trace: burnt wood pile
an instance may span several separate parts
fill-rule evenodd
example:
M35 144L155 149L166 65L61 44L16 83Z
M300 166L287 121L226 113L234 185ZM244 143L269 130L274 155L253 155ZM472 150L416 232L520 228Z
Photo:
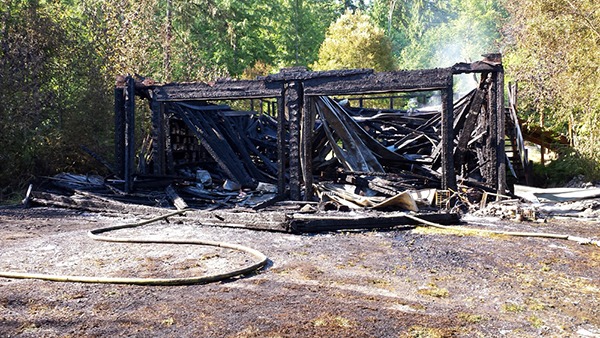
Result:
M127 77L123 85L115 87L116 145L117 175L123 179L123 192L134 192L140 179L173 177L179 191L205 197L221 190L236 191L240 190L255 191L259 185L275 192L280 200L305 201L321 200L324 184L354 185L356 194L391 197L408 190L435 189L457 191L460 186L476 187L501 194L506 194L505 116L503 92L503 72L499 55L489 55L481 62L457 64L451 68L376 73L366 69L314 72L301 68L283 69L280 73L251 80L219 80L212 84L198 83L145 84L133 77ZM342 98L390 93L424 93L440 96L440 104L438 108L404 110L357 107ZM134 125L136 96L147 99L152 113L152 129L136 164ZM478 87L462 98L454 99L453 76L461 73L478 73L480 81ZM231 109L237 102L251 102L248 110Z
M499 193L506 193L505 122L502 66L498 55L489 55L483 61L467 64L457 64L450 68L378 73L364 69L312 72L302 68L283 69L280 73L251 80L219 80L212 84L199 83L145 84L129 76L123 86L116 87L116 147L117 173L124 181L123 191L133 191L135 183L140 177L157 177L172 176L193 179L196 173L207 171L216 184L228 181L241 188L254 189L260 181L276 185L278 194L284 199L314 201L316 182L339 180L340 175L374 176L397 182L396 189L436 188L457 190L457 183L471 182ZM356 107L342 98L388 93L424 93L439 96L441 103L437 108L403 110ZM134 123L136 96L147 99L152 113L152 126L143 156L136 162ZM480 86L462 98L454 98L453 76L462 73L480 73ZM240 110L231 108L232 103L252 101L250 106L261 109Z
M94 198L108 199L111 193L121 197L155 195L154 205L166 203L177 207L219 211L224 215L212 219L212 223L238 223L227 209L244 208L267 216L269 212L289 210L271 225L258 227L300 231L335 229L337 224L345 223L350 227L372 227L413 223L408 219L403 219L402 212L419 211L436 221L451 220L457 217L438 213L440 209L447 211L458 203L468 203L467 199L454 197L473 190L507 194L505 139L506 118L503 93L503 71L499 55L488 55L484 60L473 63L461 63L449 68L408 71L381 72L365 69L313 72L299 67L284 69L279 73L251 80L219 80L214 83L182 83L156 84L129 75L115 87L115 156L114 177L104 182L106 191L96 193ZM386 109L366 107L361 103L383 94L403 103L410 97L438 98L439 106L393 109L393 100ZM478 73L479 85L466 96L455 98L453 87L455 74ZM153 125L146 135L136 135L136 108L141 98L148 102ZM345 210L363 210L367 216L353 216L349 224ZM327 221L318 213L326 211L333 220ZM386 216L369 212L387 211ZM254 224L248 218L244 224Z

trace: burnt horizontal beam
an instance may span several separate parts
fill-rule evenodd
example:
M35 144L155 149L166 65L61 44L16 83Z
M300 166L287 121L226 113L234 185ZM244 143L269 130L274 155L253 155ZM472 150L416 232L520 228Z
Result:
M281 95L281 85L271 84L261 80L219 80L212 84L199 82L195 83L174 83L158 86L153 89L157 101L176 101L217 99L222 100L233 99L270 98L274 98Z
M377 229L407 227L413 227L420 224L420 223L400 212L389 212L385 213L381 213L357 215L338 214L336 218L335 214L299 214L287 215L290 219L288 228L293 232L298 233L311 233L356 229ZM460 216L455 213L425 213L417 215L419 218L427 221L445 225L455 225L460 223Z
M304 67L293 67L289 68L282 68L279 73L258 78L270 82L275 82L296 81L314 79L321 79L342 78L346 79L352 77L370 75L374 73L374 69L353 69L339 70L317 71L309 71Z
M502 64L490 62L482 61L478 61L471 63L458 63L451 67L454 74L477 73L486 73L491 72L493 73L498 72L502 72L503 70Z
M370 69L335 70L329 71L309 71L301 67L282 69L280 73L258 78L254 80L233 80L229 79L221 80L211 84L199 82L195 83L172 83L154 87L153 89L156 100L161 101L176 101L191 100L268 98L281 96L282 82L297 81L302 81L305 95L341 95L370 94L377 93L427 91L447 88L450 84L448 78L454 73L451 68L381 72L377 73Z
M427 91L444 89L452 85L451 79L452 73L450 68L419 70L409 71L397 71L365 74L342 78L331 78L323 77L310 79L304 81L305 95L345 95L368 94L395 92Z

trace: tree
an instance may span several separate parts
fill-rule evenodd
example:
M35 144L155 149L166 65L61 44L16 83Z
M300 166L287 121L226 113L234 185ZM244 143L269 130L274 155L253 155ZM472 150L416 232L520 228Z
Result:
M404 1L392 0L373 0L370 15L376 24L380 27L385 30L386 34L391 40L393 53L399 61L400 68L420 68L424 67L423 60L427 60L426 53L430 48L428 44L424 42L424 35L430 28L447 21L449 13L447 10L447 1L435 0L430 1L422 0L408 0ZM411 59L408 63L400 57L403 51L409 50L416 55L424 55L417 60Z
M3 146L0 152L0 195L8 194L35 175L47 175L76 164L82 164L84 157L76 154L82 144L95 148L105 145L108 114L98 114L103 90L97 90L98 83L102 89L103 78L98 79L95 51L89 44L82 43L82 32L70 10L59 3L43 5L35 1L5 1L0 6L0 32L2 39L0 54L0 127L0 142Z
M319 57L316 63L312 64L315 70L319 70L353 68L372 68L378 71L383 71L395 69L390 43L383 30L371 23L369 16L359 12L353 13L348 11L334 23L328 29L325 40L319 50Z
M518 81L520 86L521 112L528 112L526 119L536 123L543 122L543 127L550 128L567 135L572 131L572 141L579 152L586 157L596 161L596 170L600 170L600 127L598 123L600 116L600 63L600 3L592 0L533 0L523 1L505 0L505 5L512 16L506 27L504 40L508 43L505 50L505 62L507 73L513 81Z
M266 20L271 32L266 38L272 40L275 46L274 57L272 63L280 68L292 66L308 66L317 60L319 47L325 38L325 33L330 24L344 12L344 6L349 5L338 1L308 0L278 0L279 6Z
M397 0L374 0L371 15L380 27L384 28L392 41L393 50L400 68L407 69L446 67L458 62L479 59L482 54L497 51L501 24L503 19L506 15L503 9L497 2L482 0L456 0L446 1L434 0L430 1L418 0L405 1L401 2Z

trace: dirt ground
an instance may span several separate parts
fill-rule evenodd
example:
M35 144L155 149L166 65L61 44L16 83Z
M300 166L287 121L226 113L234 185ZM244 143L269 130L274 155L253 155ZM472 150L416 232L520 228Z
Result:
M211 284L183 286L146 286L70 283L0 278L0 336L5 337L437 337L539 337L600 337L600 248L563 240L463 234L425 228L409 230L361 231L300 235L204 226L190 222L183 217L172 217L170 221L117 231L119 236L186 238L207 239L242 244L260 250L269 257L268 267L254 274ZM1 208L0 213L0 270L92 276L137 277L179 277L213 273L243 265L253 258L239 252L205 246L107 243L89 240L85 232L95 228L138 221L132 216L85 213L63 209L41 208ZM545 223L510 222L487 219L469 219L468 226L494 229L559 233L599 239L600 221L555 220Z

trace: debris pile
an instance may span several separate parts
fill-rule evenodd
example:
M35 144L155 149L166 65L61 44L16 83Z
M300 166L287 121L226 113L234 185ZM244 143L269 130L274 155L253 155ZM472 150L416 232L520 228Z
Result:
M115 165L102 161L114 174L106 179L75 177L54 177L53 183L62 193L56 191L34 192L32 201L87 207L126 209L125 204L134 204L140 207L171 207L204 211L203 223L262 224L258 227L299 231L340 228L353 222L352 227L392 226L411 223L402 216L408 212L418 212L439 222L456 222L460 212L477 210L495 199L516 199L508 190L506 173L512 174L512 182L523 182L528 162L516 114L514 92L509 109L504 110L503 71L499 55L489 55L482 61L440 69L375 73L365 69L316 72L297 67L254 80L219 80L211 84L195 83L149 84L129 76L115 88ZM135 148L135 97L148 100L152 122L140 149ZM479 84L473 91L453 101L453 75L473 72L479 75ZM440 106L394 110L393 101L408 100L412 94L439 98ZM364 108L362 100L389 92L389 109Z

